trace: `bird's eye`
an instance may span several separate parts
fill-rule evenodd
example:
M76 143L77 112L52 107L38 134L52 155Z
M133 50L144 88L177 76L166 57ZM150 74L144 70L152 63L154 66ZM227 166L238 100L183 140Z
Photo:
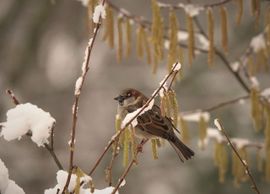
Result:
M127 97L131 97L131 93L129 93L131 92L127 93Z

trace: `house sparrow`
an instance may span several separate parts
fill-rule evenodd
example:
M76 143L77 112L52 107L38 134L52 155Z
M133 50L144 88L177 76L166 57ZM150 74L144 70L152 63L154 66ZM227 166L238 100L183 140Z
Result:
M176 152L181 161L183 162L185 157L186 161L187 160L194 156L194 152L188 147L178 138L174 132L174 130L178 131L173 124L171 119L165 116L162 116L159 106L153 105L152 109L145 112L137 117L137 121L138 125L134 126L135 130L135 135L143 138L148 139L159 137L165 139L169 142ZM143 106L147 102L148 98L143 94L139 91L135 89L126 89L121 92L119 96L113 98L118 101L118 113L123 120L127 114L132 112Z

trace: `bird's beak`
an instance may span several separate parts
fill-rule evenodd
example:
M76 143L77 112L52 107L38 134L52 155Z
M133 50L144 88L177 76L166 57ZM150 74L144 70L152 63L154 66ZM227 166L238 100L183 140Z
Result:
M122 103L124 100L125 99L124 96L118 95L120 96L115 97L114 100L119 101L117 102Z

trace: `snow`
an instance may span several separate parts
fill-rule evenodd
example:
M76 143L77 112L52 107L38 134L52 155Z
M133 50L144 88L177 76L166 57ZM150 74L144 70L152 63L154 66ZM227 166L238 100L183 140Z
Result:
M178 41L184 41L188 39L188 33L185 31L178 31L177 36Z
M222 131L222 128L220 124L218 119L215 119L214 122L215 126L217 127L219 131Z
M0 158L0 193L3 194L25 194L25 193L13 180L9 180L9 175L8 170L2 160Z
M83 185L81 186L79 194L107 194L111 194L114 189L114 187L107 187L103 189L99 190L100 189L95 189L93 193L91 193L91 191L88 187L87 189L83 188L83 187L89 183L92 179L90 176L86 175L80 178L80 182L84 181L83 182ZM56 194L58 189L59 190L61 191L58 193L61 193L66 183L68 172L61 170L60 169L57 173L57 178L56 176L57 181L57 185L53 188L47 189L45 190L44 194ZM74 191L74 190L76 186L76 181L77 177L74 173L73 175L72 173L70 183L68 187L68 191L70 192ZM119 194L117 190L116 194ZM120 187L124 186L122 185L122 183Z
M266 42L264 36L264 34L262 33L252 38L250 45L250 47L254 50L252 51L257 52L261 50L261 49L265 49L266 47Z
M89 0L77 0L81 2L83 6L87 7L89 2Z
M61 193L64 188L68 176L68 172L67 172L63 170L59 170L57 173L56 180L57 180L57 184L54 188L46 189L44 193L45 194L54 194L58 191L56 190L60 190L59 194L60 193ZM75 189L76 185L76 181L77 177L74 173L73 175L72 173L70 181L68 188L68 191L71 192ZM90 181L93 179L89 176L85 175L86 176L80 177L80 182L84 181L84 184L80 187L82 187ZM80 189L80 194L82 194L87 193L85 189ZM90 194L90 189L88 193Z
M224 138L216 128L208 128L207 131L207 138L214 139L219 143L222 143L224 140Z
M262 96L266 97L270 97L270 88L265 88L267 89L264 89L261 93Z
M188 115L183 115L183 117L182 118L187 121L195 122L199 122L201 117L202 116L206 122L208 122L210 118L210 114L207 112L195 112L197 113L186 114Z
M188 15L192 17L196 16L198 15L200 11L204 10L204 7L198 6L199 5L189 4L185 4L179 3L178 5L183 8Z
M230 64L230 65L233 71L236 72L238 71L240 67L240 63L237 61Z
M258 80L255 76L251 76L250 79L252 88L259 88L259 81Z
M39 146L43 146L46 143L48 143L48 137L50 136L51 130L56 120L47 112L30 103L26 103L24 104L19 104L14 108L10 109L7 113L7 121L3 123L2 130L0 136L3 136L5 140L10 141L16 139L20 139L24 135L30 130L32 133L31 139Z
M94 11L93 18L93 22L95 23L99 23L99 18L102 17L100 18L105 19L106 15L106 13L104 5L100 4L96 6Z
M177 62L173 65L172 69L174 72L175 70L175 72L180 70L181 68L181 63Z
M237 149L241 149L241 148L245 147L245 146L250 144L250 141L246 139L240 138L231 138L232 143L236 146Z
M9 180L9 181L8 185L6 189L3 193L4 194L25 194L25 193L22 188L19 187L13 180Z
M82 85L83 81L83 79L81 75L77 80L75 85L75 89L74 94L76 95L80 95Z
M9 179L8 169L6 167L2 160L0 158L0 193L4 191L7 187Z
M195 36L199 43L200 47L201 48L207 50L209 49L209 40L202 34L196 33Z
M143 107L142 107L140 108L139 108L135 111L127 114L125 118L123 120L121 126L121 128L124 128L127 124L128 123L141 111ZM154 103L154 98L149 104L138 116L143 114L145 112L149 110L153 107ZM138 124L137 119L136 117L131 123L134 127Z

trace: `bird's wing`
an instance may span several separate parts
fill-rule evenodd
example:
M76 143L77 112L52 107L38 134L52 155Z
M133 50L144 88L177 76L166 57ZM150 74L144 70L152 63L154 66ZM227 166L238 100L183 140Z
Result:
M146 132L152 135L160 137L165 139L170 140L175 137L175 135L172 128L171 122L166 117L162 117L161 114L160 114L153 109L149 110L144 113L137 118L138 123L137 127Z

